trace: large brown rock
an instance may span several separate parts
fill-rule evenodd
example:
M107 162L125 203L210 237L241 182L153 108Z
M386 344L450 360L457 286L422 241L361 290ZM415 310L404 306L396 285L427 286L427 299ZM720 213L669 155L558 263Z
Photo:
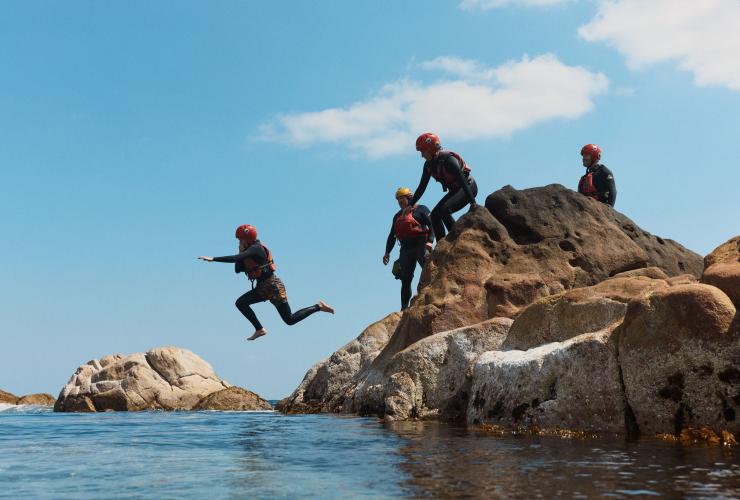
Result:
M559 185L549 186L518 191L509 185L487 197L485 207L479 207L460 218L448 236L439 242L423 272L421 282L425 284L403 316L396 332L374 363L380 369L398 352L429 335L481 322L494 317L516 317L523 309L536 300L574 288L593 285L623 272L653 267L653 275L677 276L688 273L698 278L703 270L702 257L672 241L651 235L609 206L592 200Z
M354 377L362 370L368 367L388 341L395 330L401 317L401 313L395 312L370 325L356 338L335 352L328 358L319 362L308 371L298 388L288 397L280 401L276 407L280 412L293 413L341 412L347 392L354 382Z
M740 307L740 236L736 236L717 248L711 253L705 257L704 261L705 267L701 281L714 286L722 290L732 300L736 307Z
M190 409L207 395L231 386L218 378L209 364L190 351L174 347L162 347L153 349L145 353L135 353L127 356L113 355L91 361L79 367L62 390L54 406L54 411L104 411L109 410L132 411L149 409L184 410Z
M470 385L475 383L469 370L482 352L513 348L527 353L537 346L556 343L569 344L547 355L553 373L558 373L558 356L566 356L575 364L589 361L588 353L615 368L592 376L604 379L603 393L588 385L588 363L575 381L566 384L560 403L545 405L547 417L538 417L540 422L558 422L558 415L565 415L570 401L579 401L584 412L588 412L587 402L611 400L609 411L627 406L620 387L616 348L610 338L625 316L629 302L666 288L696 282L703 269L701 257L678 244L647 233L611 207L592 201L558 184L520 191L508 186L488 196L485 207L480 206L463 215L446 238L439 241L422 273L418 293L393 329L384 329L383 341L372 344L382 349L358 363L346 347L312 368L292 396L280 403L283 411L338 411L380 415L393 419L425 417L455 418L470 397ZM503 327L506 318L515 320L504 345L500 330L481 333L482 325ZM598 428L598 418L581 416L568 423L586 422L588 428ZM611 430L626 425L623 415L605 426ZM517 397L537 393L532 386ZM454 370L443 367L453 361ZM531 371L539 365L529 363ZM567 343L578 337L581 342Z
M197 403L192 409L197 410L243 411L272 410L272 405L255 393L236 386L233 386L210 394Z
M627 309L627 302L642 297L656 290L665 289L671 285L664 279L655 279L630 271L590 287L577 288L541 299L528 307L516 318L501 349L525 350L551 342L561 342L585 333L607 329L611 331L622 322ZM661 275L650 271L644 274Z
M726 429L736 433L740 428L740 332L735 307L725 294L715 287L703 284L678 284L629 302L624 321L615 333L619 340L619 359L627 400L635 416L638 427L644 433L679 433L683 427L711 426L717 431Z
M18 397L11 393L1 390L0 391L0 403L13 404L13 405L17 404Z

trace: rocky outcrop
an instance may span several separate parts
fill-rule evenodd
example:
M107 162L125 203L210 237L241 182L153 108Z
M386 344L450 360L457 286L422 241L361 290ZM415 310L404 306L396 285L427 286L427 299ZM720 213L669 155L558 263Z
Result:
M323 362L311 369L283 409L290 411L315 401L312 411L332 411L379 415L390 420L430 418L464 420L471 424L493 424L499 428L560 428L592 432L629 433L678 432L682 427L710 425L718 432L740 430L736 414L740 407L740 342L735 307L727 295L733 293L732 274L722 267L722 281L710 272L727 263L734 265L738 255L734 238L707 258L706 270L699 256L672 241L649 234L611 208L556 185L521 191L507 187L489 196L485 204L460 217L451 233L439 242L422 274L418 293L393 330L389 327L373 346L374 353L362 365L343 363L346 353L336 352L333 363ZM703 271L703 280L717 279L717 287L697 282ZM307 398L306 389L311 386L322 388Z
M218 378L209 364L190 351L174 347L161 347L142 353L135 353L127 356L112 355L90 361L77 369L59 395L54 406L54 411L132 411L150 409L175 410L189 410L209 394L228 388L230 384Z
M740 331L737 326L735 307L726 295L717 288L702 284L683 284L658 291L630 302L624 321L618 330L619 356L627 400L634 413L639 430L649 433L679 433L683 427L711 426L718 430L728 429L734 433L740 429Z
M26 395L18 399L17 404L22 405L49 406L53 406L55 403L55 399L52 395L44 393L37 393L35 394Z
M716 249L710 254L706 256L704 261L705 267L701 281L714 286L722 290L732 301L736 307L740 307L740 235L730 240Z
M21 397L16 396L10 393L0 390L0 403L19 405L52 406L55 401L54 397L49 394L42 393L26 395Z
M448 236L438 243L420 281L426 283L403 316L396 332L374 363L383 366L397 353L420 339L436 333L478 323L494 317L515 317L526 307L536 300L574 288L593 285L622 272L653 267L667 276L690 274L697 278L702 274L702 258L673 241L651 235L609 206L584 197L558 184L519 191L509 185L487 197L485 207L478 207L462 217Z
M512 322L507 318L495 318L478 324L432 335L399 352L382 371L372 366L356 378L360 381L349 389L345 410L362 414L381 414L390 419L396 419L440 417L446 420L464 419L471 383L471 374L469 370L476 358L483 352L499 349Z
M295 413L341 412L349 388L357 374L368 367L386 344L396 328L401 317L400 313L395 312L370 325L354 340L350 342L337 351L329 358L321 361L310 369L299 386L291 396L280 401L276 408L280 411Z
M273 409L271 404L253 392L237 387L233 386L210 394L197 403L192 409L197 410L243 411L264 411Z
M624 400L621 388L617 355L609 340L611 331L605 329L597 332L583 334L562 342L552 342L524 351L516 350L485 352L475 364L472 390L467 415L470 424L486 423L511 428L523 427L560 428L620 433L626 429Z
M0 403L13 404L13 405L17 404L18 397L11 393L1 390L0 391Z

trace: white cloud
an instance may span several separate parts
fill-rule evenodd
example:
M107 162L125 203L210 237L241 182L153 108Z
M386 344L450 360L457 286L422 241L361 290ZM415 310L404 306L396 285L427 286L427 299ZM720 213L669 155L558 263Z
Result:
M697 86L722 85L734 90L740 90L740 0L618 0L601 2L596 17L578 31L582 38L592 42L606 42L624 54L630 67L637 68L665 61L677 61L680 68L692 72Z
M296 145L307 145L319 142L339 143L373 157L380 157L411 150L417 135L425 131L436 131L446 142L501 137L550 119L579 117L593 108L593 97L606 91L609 83L604 75L561 63L554 55L548 54L531 59L525 56L521 60L508 62L495 68L489 68L475 61L444 56L421 64L423 68L442 71L446 77L430 84L401 80L383 87L375 96L344 108L333 108L320 111L280 115L262 126L260 138Z
M507 5L522 6L547 6L565 3L570 0L462 0L459 7L464 10L490 10Z

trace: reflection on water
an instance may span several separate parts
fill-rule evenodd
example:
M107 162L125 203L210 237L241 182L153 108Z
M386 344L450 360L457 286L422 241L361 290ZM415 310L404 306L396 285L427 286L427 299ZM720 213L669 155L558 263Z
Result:
M413 496L444 497L456 496L515 498L545 498L556 497L579 498L602 496L613 498L648 496L708 498L740 498L740 459L737 452L719 447L699 447L683 448L679 445L655 440L628 442L621 440L583 439L567 440L551 437L499 437L433 422L398 422L385 425L407 443L399 450L404 458L401 468L410 476L405 485L413 490Z
M686 448L660 441L566 440L542 437L498 437L431 422L381 424L377 419L316 415L285 416L274 412L159 412L80 414L54 414L47 408L0 409L0 498L243 498L472 497L481 498L620 497L658 495L666 497L740 498L740 463L736 452L717 448Z

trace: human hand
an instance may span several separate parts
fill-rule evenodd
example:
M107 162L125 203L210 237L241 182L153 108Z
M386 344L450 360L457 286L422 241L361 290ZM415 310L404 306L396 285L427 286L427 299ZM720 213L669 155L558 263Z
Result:
M212 262L214 260L213 257L207 256L199 256L198 259L208 262Z
M390 256L388 255L390 254L385 254L382 260L384 265L387 265L389 261Z

